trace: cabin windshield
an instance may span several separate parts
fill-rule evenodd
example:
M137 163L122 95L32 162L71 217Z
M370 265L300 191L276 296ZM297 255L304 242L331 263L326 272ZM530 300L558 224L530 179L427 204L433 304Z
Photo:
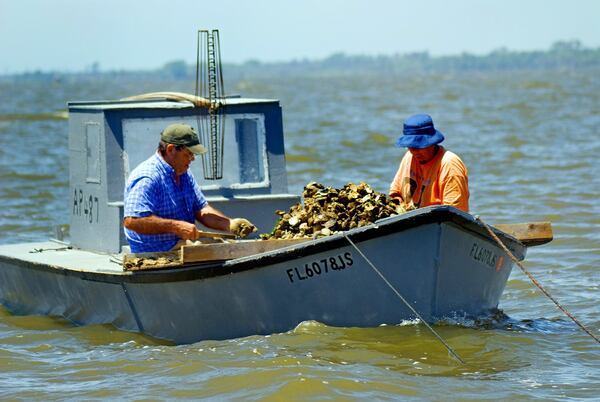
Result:
M218 180L204 180L204 175L201 157L197 158L190 168L196 178L201 184L203 189L269 187L269 181L265 133L264 114L234 114L225 116L224 150L223 155L223 178ZM135 167L148 158L156 151L159 140L159 133L168 125L174 123L184 123L194 127L198 133L198 119L204 119L208 117L187 116L170 118L140 118L123 120L124 169L127 176Z

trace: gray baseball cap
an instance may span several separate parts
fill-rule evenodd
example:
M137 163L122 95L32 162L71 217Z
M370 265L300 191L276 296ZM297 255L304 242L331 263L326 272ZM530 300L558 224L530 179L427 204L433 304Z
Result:
M183 146L187 147L193 154L199 155L208 151L202 144L200 144L198 135L190 125L177 123L178 124L172 124L165 128L161 133L161 141L171 144Z

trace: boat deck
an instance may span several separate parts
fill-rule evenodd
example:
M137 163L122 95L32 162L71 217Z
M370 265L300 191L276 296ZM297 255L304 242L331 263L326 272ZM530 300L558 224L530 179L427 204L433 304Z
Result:
M109 254L87 251L70 247L64 244L51 241L44 242L13 244L0 246L0 255L5 258L17 260L26 264L50 266L61 270L65 269L75 271L83 272L131 275L131 273L123 270L120 255Z
M482 239L490 239L489 235L481 224L468 215L451 207L439 206L424 208L381 220L374 224L310 241L289 245L273 250L257 250L252 255L236 256L231 255L223 260L198 261L179 267L157 267L157 269L133 270L123 270L123 254L85 250L52 240L43 242L0 245L0 265L17 266L78 277L89 280L118 283L122 282L149 283L165 281L185 281L210 278L253 269L259 267L302 258L308 254L320 253L348 246L348 236L355 242L359 243L429 224L457 227ZM522 243L503 232L496 231L502 240L520 261L524 259L526 248Z

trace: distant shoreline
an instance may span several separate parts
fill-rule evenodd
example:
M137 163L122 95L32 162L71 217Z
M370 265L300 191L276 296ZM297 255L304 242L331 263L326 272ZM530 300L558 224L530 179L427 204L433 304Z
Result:
M578 41L556 41L548 50L528 51L513 51L503 48L495 50L485 55L475 55L467 53L448 56L430 56L428 52L372 56L335 53L324 59L314 60L305 59L282 62L263 62L256 60L250 60L240 64L224 63L223 67L226 77L255 77L313 75L344 74L390 74L438 73L470 71L556 70L561 69L579 69L600 67L600 48L587 48ZM0 74L0 79L25 79L52 80L63 77L121 77L125 78L136 76L187 80L195 77L195 65L188 64L183 60L171 61L156 69L140 70L102 70L99 63L95 63L84 71L69 72L36 70L10 74Z

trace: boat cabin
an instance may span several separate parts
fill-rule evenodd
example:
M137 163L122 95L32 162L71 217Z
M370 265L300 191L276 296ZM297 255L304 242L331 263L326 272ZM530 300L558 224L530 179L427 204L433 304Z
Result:
M71 197L70 242L72 246L88 250L112 253L127 252L128 246L122 229L124 187L129 173L139 164L156 152L161 131L171 123L184 123L196 128L197 132L210 120L209 109L196 106L193 102L162 99L89 102L72 102L68 103L69 117L69 143L70 191ZM277 220L276 209L285 210L300 200L299 196L288 193L281 108L277 100L238 98L227 98L220 107L223 128L222 147L222 173L216 178L207 173L202 158L209 158L214 155L198 156L190 168L210 204L232 217L245 217L254 223L259 230L253 235L270 231Z

